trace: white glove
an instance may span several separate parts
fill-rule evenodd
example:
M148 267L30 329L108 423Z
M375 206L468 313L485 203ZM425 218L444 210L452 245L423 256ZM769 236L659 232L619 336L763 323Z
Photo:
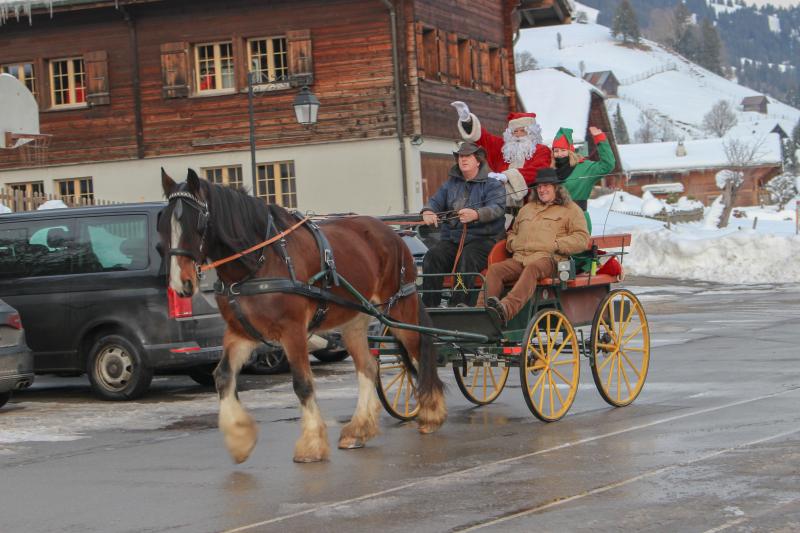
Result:
M503 183L507 182L508 178L505 174L501 173L489 172L488 177L495 179Z
M464 122L470 119L470 111L466 103L459 101L455 101L450 104L456 109L458 113L458 117L460 121Z

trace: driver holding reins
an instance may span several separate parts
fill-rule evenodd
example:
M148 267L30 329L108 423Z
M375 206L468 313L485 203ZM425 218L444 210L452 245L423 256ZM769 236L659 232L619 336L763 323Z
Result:
M502 182L489 177L490 170L484 149L471 142L462 142L454 155L457 163L449 170L449 178L428 201L421 211L424 224L439 226L439 215L443 215L439 242L427 251L423 261L423 274L440 274L452 272L458 256L457 272L480 272L486 268L488 256L498 237L504 233L504 217L506 202L506 193ZM423 301L426 307L436 307L440 305L443 276L425 276L423 280ZM473 304L478 295L469 290L474 287L474 276L465 276L462 280L465 290L454 287L450 305L461 303Z

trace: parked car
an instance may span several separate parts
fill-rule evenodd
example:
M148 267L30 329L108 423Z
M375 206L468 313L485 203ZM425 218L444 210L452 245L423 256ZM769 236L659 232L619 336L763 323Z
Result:
M210 370L220 357L224 324L217 310L212 288L207 287L192 298L181 298L167 287L166 264L158 250L157 219L165 203L144 203L124 205L40 211L0 215L0 296L19 311L33 355L35 372L74 376L87 373L93 390L99 397L110 400L127 400L139 397L147 391L155 372L180 372L195 376L202 382L208 379Z
M34 382L33 358L25 340L25 335L19 313L5 302L0 299L0 407L6 404L11 397L13 391L28 387Z

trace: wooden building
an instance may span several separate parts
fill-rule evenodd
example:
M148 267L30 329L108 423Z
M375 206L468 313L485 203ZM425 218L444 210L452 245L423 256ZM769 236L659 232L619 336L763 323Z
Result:
M604 92L606 96L610 96L616 97L618 94L619 81L613 73L612 71L600 71L596 72L585 73L582 78Z
M737 195L736 206L746 206L759 205L763 199L765 183L782 172L782 159L781 142L778 134L770 133L758 144L754 157L740 168L733 167L726 154L725 139L707 139L694 141L620 145L619 150L624 174L607 182L610 187L621 189L638 196L642 195L644 186L662 185L658 190L668 191L678 183L682 186L682 195L709 205L722 192L717 184L717 175L720 171L734 169L743 172L744 182Z
M750 111L757 112L763 114L767 114L768 110L768 100L766 96L762 95L756 95L743 98L741 103L743 111Z
M40 109L40 130L52 136L45 165L31 165L12 151L0 151L0 184L59 194L128 201L154 200L160 197L159 166L181 179L190 166L214 182L252 186L269 201L316 212L351 211L375 214L419 210L425 198L427 181L440 175L442 161L452 162L453 141L458 137L451 100L466 100L490 129L502 129L506 114L516 108L512 39L521 26L569 22L569 6L562 0L519 1L513 0L259 0L63 0L48 8L35 3L32 18L9 19L0 28L0 68L22 79L34 93ZM318 122L309 128L298 124L291 106L300 88L307 85L321 102ZM254 116L256 175L251 172L247 80L255 79Z

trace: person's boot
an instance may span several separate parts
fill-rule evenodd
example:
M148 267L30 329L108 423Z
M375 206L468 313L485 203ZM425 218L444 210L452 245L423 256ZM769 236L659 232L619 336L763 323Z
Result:
M496 297L492 296L486 300L486 305L487 309L495 312L497 316L499 322L504 328L507 324L507 316L505 308L502 302Z

